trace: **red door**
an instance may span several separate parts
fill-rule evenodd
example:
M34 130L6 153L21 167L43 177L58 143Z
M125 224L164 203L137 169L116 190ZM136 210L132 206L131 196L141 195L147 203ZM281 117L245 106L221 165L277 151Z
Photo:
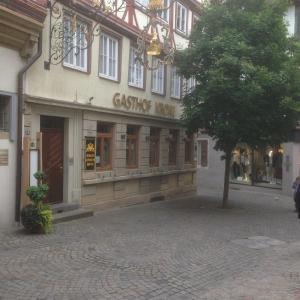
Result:
M42 136L42 165L43 171L46 177L46 182L49 186L49 190L44 202L49 203L59 203L63 201L63 166L64 144L64 133L63 128L41 128Z

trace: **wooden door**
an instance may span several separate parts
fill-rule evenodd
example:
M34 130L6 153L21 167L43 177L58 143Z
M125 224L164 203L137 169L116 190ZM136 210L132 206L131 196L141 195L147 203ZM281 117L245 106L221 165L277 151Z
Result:
M64 145L64 133L63 128L41 128L42 134L42 159L43 171L46 177L46 181L49 186L49 191L47 196L44 202L49 203L59 203L63 201L63 167Z

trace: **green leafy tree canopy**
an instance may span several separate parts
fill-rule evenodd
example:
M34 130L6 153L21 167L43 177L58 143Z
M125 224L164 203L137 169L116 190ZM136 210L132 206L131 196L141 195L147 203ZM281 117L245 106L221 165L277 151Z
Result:
M278 144L286 140L289 131L294 128L298 117L300 93L299 44L294 38L288 36L287 27L284 17L289 4L289 0L229 0L225 1L212 1L204 5L200 18L190 36L190 47L177 53L176 62L181 74L188 78L195 76L197 83L196 89L184 98L183 122L192 132L200 128L205 130L215 141L215 149L225 151L225 177L223 203L225 207L227 202L231 152L238 143L247 143L250 147L255 147Z

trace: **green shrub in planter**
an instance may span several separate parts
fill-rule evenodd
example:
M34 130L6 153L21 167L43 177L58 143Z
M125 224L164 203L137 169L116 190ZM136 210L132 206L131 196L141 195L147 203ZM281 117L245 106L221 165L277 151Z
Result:
M27 205L22 209L21 214L21 221L25 229L33 233L48 233L51 231L52 223L52 212L49 206L45 204L43 204L43 200L46 196L49 189L47 184L43 183L44 178L44 174L41 172L36 172L34 175L38 182L38 186L31 186L27 189L26 193L32 202L32 203Z

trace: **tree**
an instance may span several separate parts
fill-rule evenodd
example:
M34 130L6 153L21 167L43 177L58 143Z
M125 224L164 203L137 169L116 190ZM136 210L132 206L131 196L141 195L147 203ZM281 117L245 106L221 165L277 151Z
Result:
M284 15L288 7L288 0L228 0L226 1L212 1L204 5L200 18L190 36L190 47L177 53L176 62L180 72L186 79L195 76L197 83L196 88L184 98L182 119L190 131L196 131L200 128L205 130L215 141L215 149L224 151L225 167L223 198L223 207L227 207L228 199L230 168L230 162L233 150L238 143L246 143L252 148L278 144L286 140L289 132L295 127L298 116L300 97L299 44L295 39L288 36Z

